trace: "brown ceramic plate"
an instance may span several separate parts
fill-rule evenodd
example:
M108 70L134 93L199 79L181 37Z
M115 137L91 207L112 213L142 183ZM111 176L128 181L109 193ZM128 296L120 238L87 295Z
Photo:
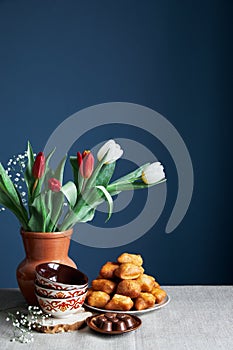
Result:
M99 315L95 315L88 318L87 318L86 322L89 327L93 330L100 333L112 335L117 335L129 332L134 331L141 326L142 322L140 318L134 315L129 315L134 318L135 322L135 325L131 328L127 329L123 331L119 330L120 331L107 331L97 327L94 322L96 318L104 314Z
M170 301L170 297L171 296L167 295L164 300L160 303L156 304L152 307L147 309L141 310L133 310L127 311L127 314L134 315L139 315L154 311L159 309L167 305ZM84 305L87 308L93 311L98 312L108 312L121 313L125 311L113 310L108 310L101 308L94 307L89 305L85 302Z

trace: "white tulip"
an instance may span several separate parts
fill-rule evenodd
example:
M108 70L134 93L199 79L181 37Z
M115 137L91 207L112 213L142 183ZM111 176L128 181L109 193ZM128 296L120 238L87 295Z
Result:
M123 151L120 146L121 145L117 144L114 140L109 140L100 148L97 154L97 157L100 162L103 159L107 152L108 152L107 156L105 160L105 164L109 164L112 163L121 157L123 153Z
M149 185L150 184L156 183L160 181L165 178L165 174L163 169L164 169L160 162L154 162L146 167L143 171L142 174L142 178L143 182Z

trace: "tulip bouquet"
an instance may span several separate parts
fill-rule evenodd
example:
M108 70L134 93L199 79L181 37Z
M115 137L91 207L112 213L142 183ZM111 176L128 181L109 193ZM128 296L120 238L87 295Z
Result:
M9 166L13 162L14 166L18 165L19 169L16 178L12 180L11 167L4 169L0 162L0 204L9 209L15 214L25 231L44 232L49 232L64 231L73 227L76 223L91 221L94 217L97 206L102 202L107 201L109 209L108 220L113 212L113 196L123 191L128 190L142 189L166 181L163 166L158 162L145 164L133 171L111 183L111 179L115 169L116 161L122 156L123 152L120 146L113 140L109 140L98 151L96 161L91 151L78 152L76 157L69 157L73 172L73 180L63 184L63 176L66 160L66 156L61 160L56 170L50 169L49 162L54 152L53 150L47 157L41 152L35 155L29 142L27 150L23 156L21 155L13 161L10 161ZM22 191L23 186L19 184L19 179L21 175L22 184L25 186L25 191Z

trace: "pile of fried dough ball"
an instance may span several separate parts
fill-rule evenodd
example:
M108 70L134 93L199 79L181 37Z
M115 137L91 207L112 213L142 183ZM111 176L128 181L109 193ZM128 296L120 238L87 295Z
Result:
M103 308L107 310L117 310L128 311L132 309L137 310L143 310L152 307L156 304L162 303L166 297L166 293L160 286L154 277L144 274L144 270L142 266L143 260L141 256L135 254L123 253L117 258L117 262L106 262L101 268L98 277L92 281L92 286L88 291L86 301L88 305L99 308Z

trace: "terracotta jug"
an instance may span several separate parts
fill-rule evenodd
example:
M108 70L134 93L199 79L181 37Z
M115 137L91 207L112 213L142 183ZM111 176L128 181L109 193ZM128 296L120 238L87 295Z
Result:
M72 229L62 232L53 232L49 233L39 232L26 232L21 230L22 237L26 255L25 259L20 263L17 269L16 274L19 287L24 297L29 305L38 305L37 300L34 289L35 269L36 265L46 262L52 261L68 265L76 268L77 267L73 260L68 257L68 252L70 244L70 240L73 230Z

